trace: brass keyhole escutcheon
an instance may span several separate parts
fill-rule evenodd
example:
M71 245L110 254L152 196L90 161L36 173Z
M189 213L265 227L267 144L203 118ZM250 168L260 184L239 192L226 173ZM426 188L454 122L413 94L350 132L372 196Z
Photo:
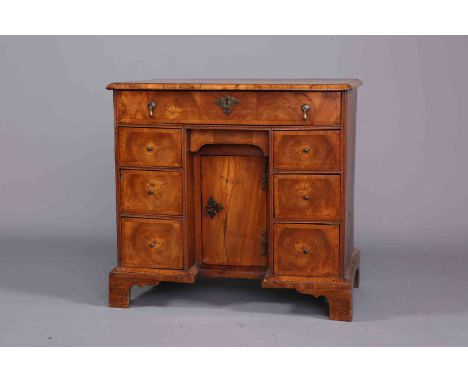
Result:
M205 207L205 209L212 220L216 215L217 213L221 212L224 208L224 206L219 203L218 204L212 196L210 196Z
M216 103L221 107L226 115L230 114L232 111L233 106L234 106L240 103L240 101L233 97L226 95L218 99Z

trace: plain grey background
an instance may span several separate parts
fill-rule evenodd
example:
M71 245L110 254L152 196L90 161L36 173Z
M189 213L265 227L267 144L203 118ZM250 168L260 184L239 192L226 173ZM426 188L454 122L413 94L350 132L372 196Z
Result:
M468 183L467 176L468 151L467 98L468 37L386 37L268 36L90 37L0 37L0 309L0 345L468 345ZM134 305L129 310L107 309L107 272L115 265L115 230L112 93L104 89L109 82L155 78L359 78L365 83L358 92L356 173L356 246L362 250L361 288L355 291L355 319L352 324L327 321L325 302L288 291L260 289L257 282L207 280L191 286L169 284L133 291Z

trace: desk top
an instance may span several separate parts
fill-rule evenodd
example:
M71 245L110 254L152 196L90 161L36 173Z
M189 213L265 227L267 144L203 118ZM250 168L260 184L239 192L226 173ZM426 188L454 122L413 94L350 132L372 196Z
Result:
M359 79L179 79L175 80L171 79L155 79L153 80L119 82L111 83L106 88L110 90L211 90L215 91L228 90L268 90L279 91L283 90L302 91L342 91L353 90L363 84Z

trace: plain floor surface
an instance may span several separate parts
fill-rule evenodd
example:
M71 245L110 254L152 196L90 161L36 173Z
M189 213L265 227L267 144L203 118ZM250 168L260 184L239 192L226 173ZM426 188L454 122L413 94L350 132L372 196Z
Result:
M361 287L354 292L354 321L350 323L328 320L327 300L299 294L292 290L262 289L259 281L245 280L200 280L193 285L167 283L151 288L133 288L131 309L112 309L107 307L107 275L115 263L115 245L112 239L0 239L0 346L315 346L411 346L468 345L468 260L462 253L440 256L436 250L425 249L398 251L391 244L361 248Z

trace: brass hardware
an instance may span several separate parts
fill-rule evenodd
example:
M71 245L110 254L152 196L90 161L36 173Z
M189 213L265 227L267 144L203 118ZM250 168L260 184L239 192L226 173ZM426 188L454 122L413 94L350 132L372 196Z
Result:
M154 115L153 110L155 109L156 105L153 101L150 101L147 106L148 106L149 116L152 118Z
M267 186L268 182L268 170L267 161L265 157L263 164L261 178L261 186L262 190L265 190Z
M308 118L308 114L306 113L308 113L310 109L310 105L308 104L303 104L301 107L301 109L303 113L303 119L305 122Z
M268 254L268 236L266 230L261 236L261 242L262 254L263 256L267 256Z
M303 252L304 254L308 254L310 251L310 249L306 247L304 247Z
M154 189L149 189L148 192L148 194L153 195L154 193Z
M216 215L216 214L224 209L224 206L223 206L215 201L215 199L211 196L210 196L205 207L205 209L212 220Z
M304 195L303 198L305 200L309 200L310 198L310 196L308 195Z
M156 243L154 242L150 242L149 245L150 248L155 248L156 247Z
M223 110L225 114L230 114L232 111L232 107L240 103L240 101L233 97L226 95L217 100L216 102Z
M149 152L153 151L153 147L149 145L147 147L146 145L146 150Z
M308 153L310 150L310 148L306 147L304 147L303 151L304 153Z

